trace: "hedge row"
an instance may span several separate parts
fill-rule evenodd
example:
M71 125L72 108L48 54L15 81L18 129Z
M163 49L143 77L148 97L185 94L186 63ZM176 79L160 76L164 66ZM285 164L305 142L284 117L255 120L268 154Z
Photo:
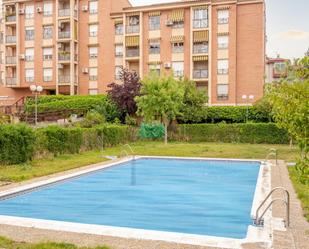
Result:
M205 107L201 110L199 110L194 116L192 113L190 117L179 117L178 120L179 123L218 123L222 122L233 123L245 123L248 115L248 121L259 123L262 122L272 122L272 116L270 112L262 110L260 108L253 106L248 107L244 106L213 106L211 107Z
M38 155L44 155L48 153L55 155L69 153L73 154L83 151L101 148L103 144L106 147L128 142L132 137L132 131L130 127L126 126L106 125L88 129L84 128L67 128L56 126L51 126L35 130L24 125L2 125L0 128L0 164L14 164L23 163Z
M112 121L116 118L119 118L119 113L115 104L111 101L109 97L105 95L83 96L70 96L57 95L53 96L41 96L38 100L38 113L50 112L54 112L73 110L76 112L78 110L82 112L86 112L91 110L96 109L102 114L104 115L107 121ZM33 99L28 99L26 103L26 112L29 114L33 113L35 107Z
M233 124L224 124L201 124L179 125L177 132L172 136L177 140L185 140L191 142L217 142L240 143L252 143L259 144L263 143L268 144L285 144L289 143L289 137L288 133L284 130L279 128L273 123L255 123Z

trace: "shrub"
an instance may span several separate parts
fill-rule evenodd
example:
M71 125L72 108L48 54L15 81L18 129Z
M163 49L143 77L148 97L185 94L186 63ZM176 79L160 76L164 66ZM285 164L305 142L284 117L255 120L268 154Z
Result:
M81 122L77 124L84 128L91 128L91 127L105 123L105 118L99 113L95 111L91 111L87 113L87 114Z
M180 125L176 134L174 134L174 137L181 140L184 139L191 142L218 142L241 143L252 143L281 144L285 144L289 143L289 137L287 132L283 129L278 128L275 123L256 123L234 124L224 124L200 124L184 125Z
M156 123L152 124L148 124L142 123L141 127L139 131L139 137L143 139L159 139L164 137L165 132L163 124Z
M105 95L87 96L61 96L41 96L38 101L38 112L41 113L52 111L66 111L71 110L75 112L79 112L83 113L88 111L95 110L105 117L107 121L112 121L116 118L119 118L119 113L115 104L111 101L109 97ZM33 99L28 99L26 103L26 112L30 114L34 112L34 104Z
M24 125L0 125L0 163L5 164L14 164L23 163L31 159L34 149L35 135L32 129Z

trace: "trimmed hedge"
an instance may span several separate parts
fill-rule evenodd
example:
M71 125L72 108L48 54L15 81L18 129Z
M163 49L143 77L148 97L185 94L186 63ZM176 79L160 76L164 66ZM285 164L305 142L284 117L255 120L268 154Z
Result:
M5 164L16 164L25 162L31 159L34 151L35 135L34 131L30 128L25 125L0 125L0 163Z
M49 126L44 128L40 128L36 130L24 125L2 125L0 128L0 164L17 164L26 162L36 156L42 156L49 154L56 156L60 154L72 154L94 149L102 148L102 140L104 147L112 146L131 141L133 139L134 131L129 126L111 125L105 125L87 129L88 128L68 128L57 126Z
M178 120L179 123L186 123L190 124L199 123L218 123L222 122L233 123L246 123L247 111L248 113L248 121L257 123L266 122L272 122L272 114L264 111L261 111L258 107L254 106L248 106L250 107L242 106L212 106L210 107L205 107L201 110L197 110L196 114L191 113L189 117L179 117ZM196 118L193 120L189 120L194 117ZM186 122L183 121L186 120Z
M105 95L81 96L75 95L77 96L68 96L60 95L50 96L40 96L38 100L38 113L50 112L54 112L73 110L75 113L78 109L81 112L86 112L94 109L98 109L105 117L107 121L112 121L116 118L120 118L120 115L115 104L111 101L109 97ZM29 114L33 113L35 108L33 99L28 99L25 106L26 108L26 112Z
M255 123L233 124L225 124L221 123L219 124L199 124L181 125L178 127L178 131L174 134L174 138L181 140L184 140L192 142L216 142L239 143L252 143L259 144L263 143L268 144L289 144L289 137L288 133L284 130L279 128L273 123Z

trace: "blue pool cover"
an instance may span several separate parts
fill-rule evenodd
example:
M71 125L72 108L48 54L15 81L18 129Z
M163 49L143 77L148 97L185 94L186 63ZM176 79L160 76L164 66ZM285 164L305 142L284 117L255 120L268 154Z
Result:
M0 215L4 215L81 223L114 226L205 235L235 238L242 238L246 237L247 228L251 221L250 213L257 181L260 164L256 162L217 161L180 160L168 159L140 159L117 166L44 188L0 202Z

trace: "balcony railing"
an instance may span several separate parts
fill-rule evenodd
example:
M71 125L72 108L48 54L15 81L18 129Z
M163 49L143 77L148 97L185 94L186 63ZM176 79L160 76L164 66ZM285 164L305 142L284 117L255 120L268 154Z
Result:
M208 27L208 19L196 19L194 20L193 21L193 26L195 29L206 28Z
M128 49L126 52L126 57L139 57L140 53L139 49Z
M6 22L16 22L16 14L12 15L6 16Z
M59 54L58 56L58 60L61 61L68 61L72 58L71 57L69 53L67 54Z
M229 73L229 70L227 69L218 69L217 71L218 75L224 75Z
M193 70L193 78L196 79L201 79L208 78L208 70L206 69L196 69L198 70Z
M174 76L177 77L183 77L184 75L184 71L182 70L174 70Z
M129 34L135 33L139 33L140 29L140 26L138 25L128 25L130 26L126 26L126 33Z
M6 64L16 64L16 56L7 56L6 59Z
M17 84L17 82L16 77L7 77L6 80L6 85L9 86L16 86Z
M33 83L34 81L34 77L27 77L25 78L27 83Z
M64 39L72 37L71 36L71 32L69 31L60 31L59 34L59 39Z
M218 94L217 96L217 100L221 101L228 100L229 97L228 94Z
M16 36L11 35L7 35L6 38L6 43L11 43L9 44L16 43Z
M58 81L58 82L63 84L64 83L70 83L70 75L60 75Z
M65 17L70 16L71 12L70 8L67 8L63 9L59 9L58 13L59 17Z
M206 45L194 45L193 49L193 53L196 54L207 54L208 52L208 46Z

